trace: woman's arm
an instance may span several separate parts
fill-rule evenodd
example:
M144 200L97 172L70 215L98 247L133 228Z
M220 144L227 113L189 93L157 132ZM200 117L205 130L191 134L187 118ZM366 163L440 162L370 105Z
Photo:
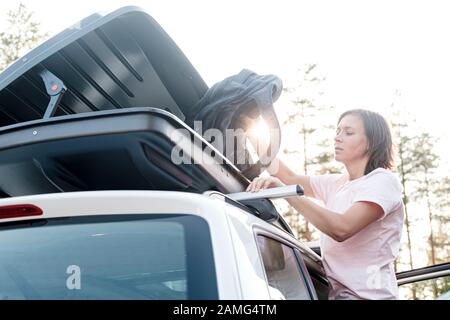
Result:
M341 242L351 237L370 224L383 216L383 210L381 206L372 202L361 201L355 203L346 211L342 214L337 213L318 205L304 196L300 197L287 198L288 203L308 221L314 225L318 229L335 240ZM254 179L247 190L253 192L272 187L277 187L285 185L276 177L271 176L269 177L259 177Z
M310 177L303 175L299 175L295 173L285 164L277 158L275 158L267 169L267 170L271 175L276 177L286 185L293 185L298 184L302 186L304 190L304 195L311 197L315 197L311 187L310 182Z
M337 213L320 206L305 197L295 197L286 199L291 206L292 206L318 229L338 242L344 241L357 233L370 224L383 216L383 209L378 205L372 202L356 202L347 210L342 214Z

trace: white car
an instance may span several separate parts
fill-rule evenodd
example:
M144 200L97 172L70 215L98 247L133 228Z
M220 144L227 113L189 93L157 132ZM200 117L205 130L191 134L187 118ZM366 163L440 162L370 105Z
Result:
M327 297L327 286L319 256L297 240L278 223L265 222L246 209L215 192L205 195L165 191L93 191L27 196L0 200L0 287L0 299L259 299L314 299Z
M0 239L0 299L315 299L327 296L328 284L318 255L295 239L287 225L268 199L233 201L228 195L245 190L249 180L239 169L182 120L206 91L208 87L176 45L153 19L139 8L126 7L104 16L95 14L59 34L28 53L0 74ZM175 149L183 153L185 162L175 163L172 156ZM217 151L215 157L205 149Z
M0 75L0 300L11 299L326 299L329 289L319 253L298 241L268 198L238 200L230 195L244 191L251 179L183 121L209 88L177 46L157 23L139 8L126 7L104 16L95 14L50 39L18 60ZM173 150L184 154L182 163L173 162Z

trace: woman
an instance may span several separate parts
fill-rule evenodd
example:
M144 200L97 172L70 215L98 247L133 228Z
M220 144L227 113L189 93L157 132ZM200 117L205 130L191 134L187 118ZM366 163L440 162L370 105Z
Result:
M268 169L271 177L256 177L246 190L255 192L261 189L286 185L299 184L304 188L305 195L324 201L325 207L319 205L305 197L296 197L287 199L290 204L311 223L322 232L320 241L324 267L331 286L328 299L398 299L398 290L393 262L398 253L403 222L404 208L402 200L402 188L396 176L390 170L393 165L393 148L390 130L386 120L376 112L358 109L348 111L340 116L335 137L335 159L345 165L346 170L345 174L334 174L314 176L304 176L296 174L277 158Z

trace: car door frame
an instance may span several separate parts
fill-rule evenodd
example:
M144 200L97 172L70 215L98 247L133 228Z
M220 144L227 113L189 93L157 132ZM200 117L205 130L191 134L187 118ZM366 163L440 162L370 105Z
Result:
M450 276L450 262L445 263L411 270L410 270L397 273L397 282L399 286L401 285L438 278L444 276Z
M318 300L318 297L310 275L308 271L305 263L302 256L302 249L293 241L282 236L277 233L272 232L260 226L254 226L253 228L256 244L257 242L257 236L264 236L270 238L283 244L291 248L295 255L298 267L305 282L311 300ZM260 255L260 249L257 243L258 248L258 252ZM265 282L268 283L267 277ZM262 256L260 260L262 264Z
M445 263L424 267L406 271L400 272L396 274L397 278L397 283L399 287L406 284L416 283L422 281L431 280L443 277L450 276L450 262Z

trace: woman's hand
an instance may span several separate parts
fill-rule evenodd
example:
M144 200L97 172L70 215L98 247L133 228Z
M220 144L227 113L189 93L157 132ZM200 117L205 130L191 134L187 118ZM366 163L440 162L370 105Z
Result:
M269 188L278 187L284 186L284 183L282 182L277 178L273 176L268 176L270 177L256 177L249 185L246 190L248 192L256 192L260 190Z

